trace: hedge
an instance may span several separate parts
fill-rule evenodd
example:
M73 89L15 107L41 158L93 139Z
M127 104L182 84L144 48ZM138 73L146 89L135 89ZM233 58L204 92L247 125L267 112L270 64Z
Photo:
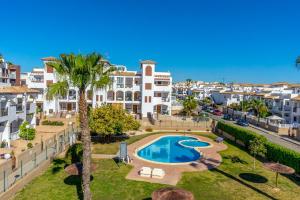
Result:
M59 121L54 121L46 120L42 122L42 125L59 126L63 126L65 124L63 122Z
M276 144L269 142L265 137L254 132L250 130L231 124L224 123L219 121L217 125L217 129L219 129L233 136L236 140L240 140L241 141L248 147L250 141L257 137L259 137L263 138L266 149L267 149L266 158L271 161L280 163L291 167L295 169L296 173L300 173L300 153L297 152Z

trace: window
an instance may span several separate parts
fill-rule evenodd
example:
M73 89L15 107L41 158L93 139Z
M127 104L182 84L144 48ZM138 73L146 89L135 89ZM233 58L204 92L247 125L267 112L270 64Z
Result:
M124 88L124 78L122 77L117 77L117 88Z
M151 103L151 96L149 96L149 103Z
M152 76L152 67L151 66L147 66L145 69L145 75L148 76Z
M147 103L147 96L145 96L145 103Z
M151 90L152 88L152 84L150 83L145 83L145 89L147 90Z
M47 65L46 64L47 73L53 73L53 68Z
M99 95L96 95L96 101L99 101Z
M100 95L100 101L103 102L103 95Z

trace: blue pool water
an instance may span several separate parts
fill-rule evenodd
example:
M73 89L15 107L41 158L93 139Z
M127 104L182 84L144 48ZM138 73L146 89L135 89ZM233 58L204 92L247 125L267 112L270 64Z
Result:
M137 154L140 157L144 159L157 162L168 163L181 163L194 161L200 158L200 153L198 152L193 148L185 147L179 144L179 142L183 140L187 140L192 141L190 140L199 141L195 138L186 136L164 136L166 137L162 137L154 142L138 151Z
M180 141L179 144L190 147L207 147L211 145L209 143L197 140L183 140L185 141Z

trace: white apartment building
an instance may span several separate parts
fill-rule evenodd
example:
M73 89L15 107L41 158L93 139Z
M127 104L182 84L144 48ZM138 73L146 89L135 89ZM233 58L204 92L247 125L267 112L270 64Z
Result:
M152 116L154 117L158 114L171 115L171 104L172 82L172 78L170 72L156 72L156 63L153 61L147 60L140 63L140 71L128 71L125 66L119 66L118 71L114 73L111 77L113 84L109 87L103 90L97 90L93 98L93 106L98 106L104 103L115 105L119 105L125 109L130 113L134 114L141 117L147 117Z
M91 106L95 107L104 104L110 104L123 107L125 109L130 113L139 117L156 116L153 114L162 114L171 115L171 106L172 78L170 72L156 72L156 62L147 60L140 63L140 71L128 71L125 66L116 65L118 70L111 75L112 83L111 85L104 89L97 89L93 91L90 89L87 90L87 103ZM23 78L29 88L35 89L40 91L37 98L37 106L41 107L45 115L63 115L68 112L78 112L78 103L79 97L77 88L70 88L67 96L58 98L51 100L46 99L47 88L49 85L58 81L55 70L47 65L47 62L53 61L54 57L49 57L47 58L43 58L44 68L34 68L32 72L24 74Z
M18 65L10 64L4 60L4 59L1 55L0 57L0 86L9 86L13 85L19 86L20 84L20 66Z
M0 89L0 142L5 142L8 148L10 145L10 141L13 140L18 139L19 127L24 121L28 121L33 128L36 124L36 117L35 98L37 91L30 89L26 87L16 86L2 86Z

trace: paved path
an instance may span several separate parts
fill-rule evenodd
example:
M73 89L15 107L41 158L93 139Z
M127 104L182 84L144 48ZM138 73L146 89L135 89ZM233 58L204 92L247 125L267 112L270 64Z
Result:
M244 127L261 135L265 136L268 140L272 142L280 145L293 150L300 152L300 142L287 138L277 135L277 134L266 130L252 125L248 126L250 127ZM218 121L222 121L222 122L234 124L235 123L234 121L230 121L224 120L219 116L216 116L208 113L211 118L216 120Z
M92 158L95 159L111 159L116 157L116 155L108 154L92 154Z

